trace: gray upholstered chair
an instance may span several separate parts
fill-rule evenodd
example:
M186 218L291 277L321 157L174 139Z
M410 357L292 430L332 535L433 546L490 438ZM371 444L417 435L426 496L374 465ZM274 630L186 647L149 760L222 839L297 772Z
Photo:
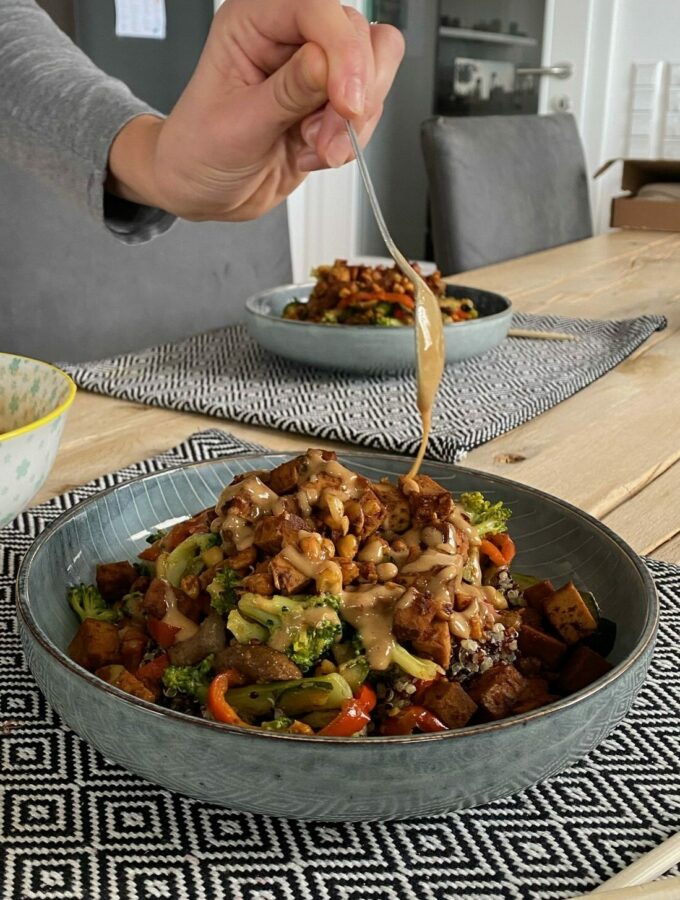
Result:
M574 119L570 114L556 114L543 116L500 116L457 118L434 117L423 123L421 136L429 183L432 237L436 264L446 274L452 274L592 236L592 226L587 179L583 150Z
M291 261L285 203L259 221L235 224L192 224L178 221L167 234L146 245L124 246L102 228L97 228L81 211L30 176L0 160L0 349L50 360L78 361L128 351L176 339L243 319L245 298L251 293L291 281Z

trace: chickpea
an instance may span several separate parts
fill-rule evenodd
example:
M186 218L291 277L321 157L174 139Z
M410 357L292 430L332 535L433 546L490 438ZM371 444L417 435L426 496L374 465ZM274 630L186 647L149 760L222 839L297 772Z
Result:
M200 590L200 583L198 577L195 575L187 575L182 578L180 582L180 589L192 599L196 599L198 597Z
M221 547L217 546L207 548L201 555L203 561L208 568L216 566L224 560L224 553Z
M347 534L337 540L336 545L338 555L346 558L353 559L358 551L358 541L355 535Z

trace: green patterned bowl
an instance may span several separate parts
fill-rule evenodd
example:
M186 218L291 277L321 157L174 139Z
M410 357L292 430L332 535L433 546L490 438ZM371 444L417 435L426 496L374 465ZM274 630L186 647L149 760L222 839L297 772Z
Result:
M0 527L4 526L28 506L31 499L43 485L52 467L60 441L67 411L74 399L76 388L70 377L56 367L44 362L8 353L0 353Z

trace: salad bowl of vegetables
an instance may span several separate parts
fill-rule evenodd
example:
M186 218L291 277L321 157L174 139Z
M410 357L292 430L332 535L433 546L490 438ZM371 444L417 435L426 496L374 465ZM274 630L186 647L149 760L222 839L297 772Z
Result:
M409 817L474 806L517 791L553 774L595 746L626 712L645 675L656 629L657 605L653 582L635 554L601 524L553 497L493 476L430 462L416 478L404 477L402 458L311 450L300 456L262 454L192 465L138 479L91 498L62 516L32 547L19 574L18 620L29 664L47 699L77 733L122 766L170 789L228 807L294 818L353 820Z
M246 302L246 325L251 337L268 351L296 362L338 371L363 372L395 371L415 366L414 309L413 284L394 267L351 265L337 259L333 266L320 266L314 273L316 281L277 287L250 297ZM475 288L446 284L438 271L426 276L426 281L439 301L444 327L445 354L447 365L485 353L502 342L508 334L512 316L510 300L496 293Z

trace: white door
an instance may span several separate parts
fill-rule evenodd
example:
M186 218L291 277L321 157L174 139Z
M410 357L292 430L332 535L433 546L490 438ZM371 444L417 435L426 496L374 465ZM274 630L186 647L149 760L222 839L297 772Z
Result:
M589 173L593 174L605 160L626 156L637 158L680 158L680 1L672 0L547 0L543 56L545 66L567 60L573 67L572 77L562 80L547 78L542 80L540 111L544 113L566 108L575 114L584 145ZM620 192L620 166L614 166L592 184L593 217L595 233L608 229L611 198Z

